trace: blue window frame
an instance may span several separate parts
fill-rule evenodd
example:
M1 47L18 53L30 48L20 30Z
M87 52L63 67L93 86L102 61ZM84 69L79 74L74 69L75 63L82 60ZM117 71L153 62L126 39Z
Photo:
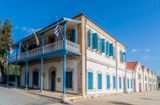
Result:
M113 76L113 89L116 89L116 78L117 77Z
M129 87L129 79L127 79L128 89Z
M122 80L120 76L119 79L119 88L122 89Z
M93 89L93 73L92 72L88 72L88 89Z
M98 89L102 89L102 74L98 74Z
M110 89L110 75L107 75L106 80L107 83L106 84L107 89Z
M66 88L72 88L72 71L68 71L67 73L66 71Z

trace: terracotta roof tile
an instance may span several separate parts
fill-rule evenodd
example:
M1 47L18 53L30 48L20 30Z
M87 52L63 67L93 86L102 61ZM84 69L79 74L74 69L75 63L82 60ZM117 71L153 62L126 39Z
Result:
M138 62L127 62L127 69L134 70Z

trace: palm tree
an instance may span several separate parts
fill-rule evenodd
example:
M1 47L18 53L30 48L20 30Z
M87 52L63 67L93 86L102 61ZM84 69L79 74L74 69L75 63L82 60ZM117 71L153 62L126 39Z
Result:
M11 46L13 41L12 38L12 29L13 25L11 23L9 19L6 20L4 24L2 24L2 20L0 18L0 69L2 77L3 83L5 79L5 71L7 63L7 49L8 51Z

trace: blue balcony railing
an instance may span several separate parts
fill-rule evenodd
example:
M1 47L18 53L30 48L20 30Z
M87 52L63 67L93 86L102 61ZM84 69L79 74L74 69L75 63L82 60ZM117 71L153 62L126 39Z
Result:
M61 40L59 41L45 45L44 48L44 54L47 53L49 53L55 51L62 50L63 48L63 41ZM66 41L67 43L67 51L72 53L79 54L80 54L80 48L79 44L74 43L68 40ZM42 54L42 47L39 47L28 51L28 58L40 55ZM21 60L26 58L26 52L22 53L18 55L17 54L17 59L16 56L10 57L9 62L15 62L17 60Z

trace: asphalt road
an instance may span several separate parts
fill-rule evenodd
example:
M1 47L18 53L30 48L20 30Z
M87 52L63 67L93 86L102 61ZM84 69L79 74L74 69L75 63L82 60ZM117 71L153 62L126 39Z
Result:
M160 91L153 91L149 92L136 93L122 94L114 95L99 97L91 99L87 99L77 100L77 102L74 102L74 105L160 105Z
M70 104L75 105L160 105L160 90L158 91L146 92L138 93L122 94L106 96L95 98L91 99L91 98L86 99L82 99L74 100L75 101L70 103ZM0 105L65 105L59 100L58 100L50 98L37 95L29 93L21 89L9 88L5 88L7 87L0 86Z
M37 95L32 94L22 91L19 89L12 88L8 88L0 86L0 105L62 105L61 101L59 100L49 98Z

